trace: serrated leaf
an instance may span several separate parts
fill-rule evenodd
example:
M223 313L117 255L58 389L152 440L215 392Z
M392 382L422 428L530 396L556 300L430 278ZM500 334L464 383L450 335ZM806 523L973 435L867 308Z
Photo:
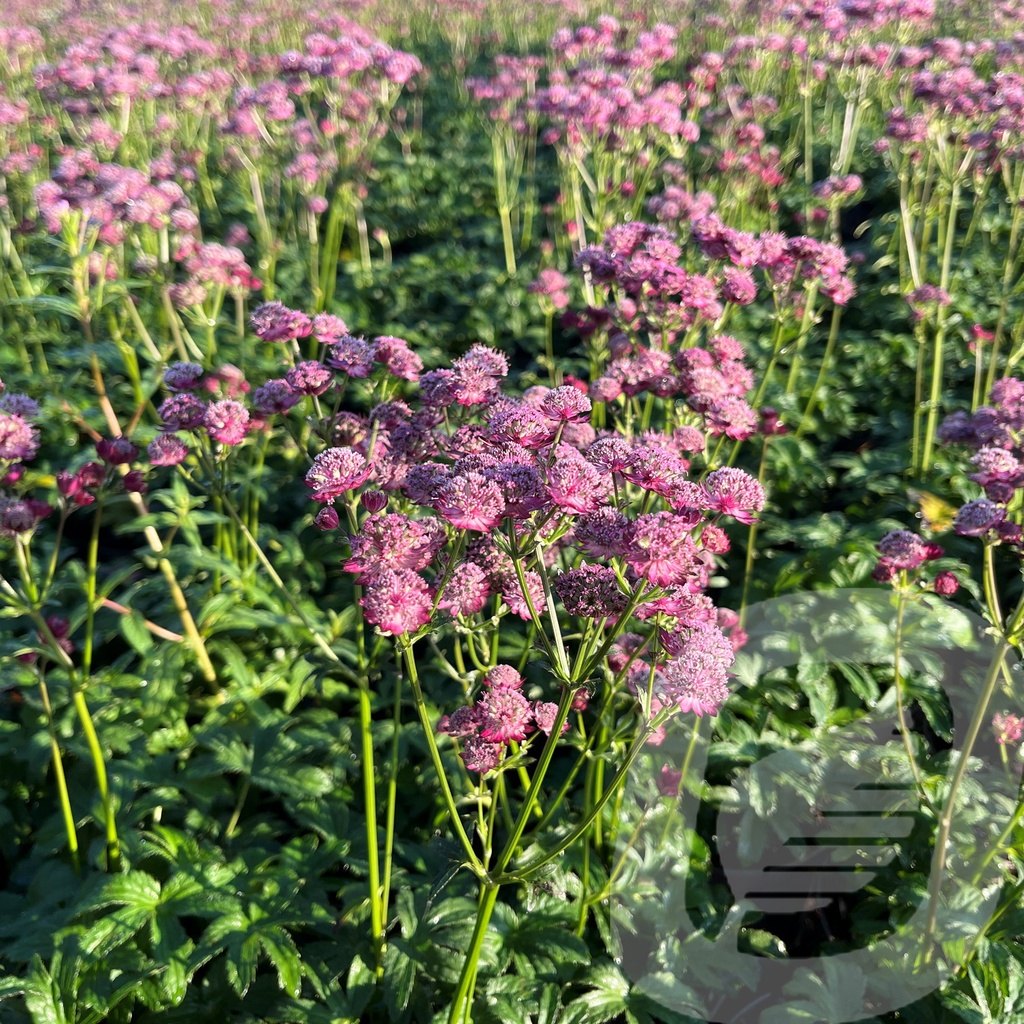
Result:
M280 986L290 997L297 998L301 993L301 983L302 973L299 953L291 936L281 928L271 931L260 931L260 942L277 971Z
M418 967L417 963L408 953L404 941L395 939L389 943L384 956L384 997L389 1017L393 1021L404 1020L403 1016L411 998Z

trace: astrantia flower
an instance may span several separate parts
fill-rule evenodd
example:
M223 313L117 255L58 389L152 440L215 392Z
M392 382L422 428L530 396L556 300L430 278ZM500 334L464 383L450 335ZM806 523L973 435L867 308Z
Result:
M320 342L326 345L335 345L342 338L348 334L348 328L342 319L332 314L324 313L318 313L312 319L312 333Z
M298 393L304 395L321 395L329 388L333 380L333 374L329 368L316 361L303 361L288 371L285 378L289 385Z
M201 425L207 409L207 404L191 394L186 393L175 395L165 400L157 410L166 427L172 430L191 429Z
M0 460L14 461L18 460L27 461L34 457L39 445L38 434L35 428L18 414L0 412Z
M385 569L401 569L420 570L429 565L444 539L443 531L427 524L437 523L435 519L415 520L401 514L392 514L368 516L360 528L360 532L350 538L351 556L343 565L344 571L374 575Z
M466 738L476 735L479 727L479 715L476 708L468 706L462 706L453 711L451 715L442 716L437 722L437 732L455 738Z
M881 539L878 545L879 553L887 563L897 570L913 570L920 566L927 558L927 553L924 542L913 532L906 530L895 530L888 533Z
M619 614L625 609L628 598L619 589L615 572L610 567L594 565L585 565L566 571L555 577L553 586L568 613L589 618L604 618Z
M703 483L708 496L707 508L729 516L743 523L750 524L756 520L756 513L763 509L766 498L764 490L760 483L746 472L736 468L726 467L711 472Z
M500 523L506 505L500 485L477 472L467 472L450 478L441 485L433 502L434 506L447 521L458 528L481 532L488 532Z
M253 407L260 415L265 416L285 412L297 404L302 400L302 396L284 379L270 379L254 391L252 398Z
M533 707L520 691L507 689L486 691L477 706L481 738L494 742L505 743L511 740L518 741L524 739L530 730L533 717Z
M433 600L426 581L414 571L405 569L383 571L365 584L365 591L360 603L364 610L366 621L384 631L397 636L413 632L430 621Z
M684 712L692 711L699 716L717 714L730 695L727 684L728 668L734 657L732 646L716 625L690 631L679 655L668 662L656 678L655 695L665 705L674 705Z
M1024 720L1014 714L1002 713L996 713L992 719L992 729L998 743L1004 745L1015 743L1024 736Z
M756 433L758 425L758 417L752 408L741 398L730 396L714 402L707 412L707 421L712 433L716 435L724 434L732 440L747 440Z
M363 455L351 448L329 448L317 455L305 477L305 484L313 489L312 500L322 502L330 502L344 495L346 491L359 486L366 480L370 472L369 464Z
M211 438L226 445L232 446L240 444L245 438L248 430L250 416L248 410L239 403L230 399L226 399L210 404L204 413L203 424Z
M488 672L484 679L484 685L493 691L508 690L520 690L524 682L519 672L510 665L497 665Z
M633 525L624 514L611 507L604 507L577 518L573 528L573 536L578 546L588 555L598 558L609 558L623 555L628 549L632 539Z
M591 411L591 402L582 392L570 385L563 385L552 390L544 396L541 406L545 414L555 420L564 421L571 421L585 419Z
M492 591L490 580L486 572L477 563L466 561L457 566L445 585L439 607L449 611L454 615L474 615L483 608Z
M981 536L996 526L1005 519L1005 509L991 501L987 499L978 499L963 506L956 515L953 526L955 533L966 536Z
M525 621L531 620L530 607L527 602L515 571L509 571L502 574L499 580L502 597L511 612ZM542 581L538 573L533 571L526 571L524 575L529 596L534 611L540 614L545 605L545 595Z
M493 437L499 440L515 442L530 450L537 450L549 444L554 436L555 428L550 419L533 407L523 404L502 410L494 415L489 422L489 428Z
M503 748L501 744L492 743L478 736L471 736L465 740L461 755L467 770L483 774L496 768L500 762Z
M359 379L367 377L373 368L374 358L374 348L363 339L352 337L346 335L337 340L330 349L326 358L327 364L351 377Z
M262 340L270 342L291 340L306 337L312 332L312 320L304 313L288 308L282 302L273 301L263 303L254 309L250 318L250 325L257 336Z
M199 387L202 381L204 371L199 364L184 362L176 362L169 365L164 374L163 381L166 388L173 392L179 392L195 390Z
M126 465L132 462L139 454L139 448L126 438L121 437L103 438L96 442L97 453L102 461L109 465Z
M533 705L534 720L537 728L546 735L550 735L556 720L559 705L553 702L538 702ZM562 725L561 731L563 734L570 728L567 719Z
M151 464L155 466L172 466L180 464L188 455L189 450L186 444L173 434L162 434L155 438L148 446L147 453Z
M583 458L576 450L563 445L559 447L554 464L547 471L547 491L552 502L560 508L570 512L583 513L595 511L602 503L608 492L608 483L594 466Z
M411 381L417 381L423 369L423 363L419 356L410 350L405 340L389 336L382 336L375 339L373 345L373 356L375 361L384 364L389 373L400 379Z
M631 568L657 586L666 586L682 583L694 573L697 551L686 521L668 512L659 512L640 516L635 520L632 541L625 557Z

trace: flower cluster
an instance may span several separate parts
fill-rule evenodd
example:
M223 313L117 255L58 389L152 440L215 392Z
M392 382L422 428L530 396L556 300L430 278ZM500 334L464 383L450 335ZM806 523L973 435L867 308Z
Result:
M960 446L971 452L968 478L982 488L985 496L966 503L958 510L952 527L960 535L983 538L990 542L1010 545L1019 550L1023 538L1019 512L1011 512L1015 498L1024 482L1024 381L1008 377L996 381L991 390L991 405L981 406L972 414L957 412L947 417L938 429L938 436L948 444Z
M505 749L510 742L521 742L536 730L548 736L554 726L559 706L551 702L529 701L523 693L524 680L515 669L507 665L497 665L485 675L482 695L476 704L463 706L438 720L437 731L461 741L461 756L468 770L483 774L496 768L504 757ZM570 724L564 721L563 732Z
M946 570L938 572L930 582L921 572L924 566L943 557L944 551L937 543L924 540L911 531L903 529L888 532L878 543L879 560L872 572L872 577L879 583L890 583L909 576L923 586L928 587L941 596L952 596L959 588L959 581L953 572Z

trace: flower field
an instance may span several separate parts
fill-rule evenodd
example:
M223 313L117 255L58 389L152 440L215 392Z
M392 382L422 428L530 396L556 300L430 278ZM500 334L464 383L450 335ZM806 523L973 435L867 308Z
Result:
M791 3L598 0L344 0L311 10L287 0L115 3L109 0L6 0L0 45L0 1023L481 1024L932 1024L1024 1021L1024 585L1024 6L919 0L795 0Z

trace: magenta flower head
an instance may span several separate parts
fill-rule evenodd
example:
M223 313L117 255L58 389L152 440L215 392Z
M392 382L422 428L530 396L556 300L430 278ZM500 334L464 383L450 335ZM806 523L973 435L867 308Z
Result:
M667 586L684 583L696 571L697 549L691 535L687 520L667 512L658 512L639 516L635 521L631 545L625 557L630 566L656 586Z
M396 636L411 633L430 622L433 599L426 581L414 571L405 569L383 571L365 584L364 595L360 601L367 621L381 630Z
M1018 742L1024 735L1024 720L1014 714L1004 713L996 713L992 719L992 729L997 741L1001 745L1006 745Z
M299 363L293 368L287 372L285 379L294 391L300 394L310 396L323 394L330 386L334 378L332 371L321 363L314 361L305 361Z
M286 412L301 401L302 397L284 378L276 378L267 381L255 390L252 397L253 408L262 416L267 416Z
M592 407L588 397L572 385L563 385L552 390L545 395L541 403L541 408L545 414L555 420L570 422L587 419Z
M588 461L575 449L562 444L557 450L555 462L549 469L547 475L547 490L549 499L562 510L573 513L586 513L596 511L604 502L611 485L593 464Z
M662 672L656 676L655 696L665 705L675 704L682 712L692 711L699 716L706 714L716 716L729 695L727 683L728 669L734 659L733 646L717 625L707 625L683 631L682 648L679 655L667 663Z
M315 525L322 531L331 531L337 529L340 523L339 513L331 506L324 506L317 514L314 519Z
M934 583L934 588L937 595L944 596L953 596L959 588L959 581L953 572L945 571L937 574Z
M238 402L231 399L226 399L209 404L204 414L203 424L212 439L228 446L240 445L248 433L250 416L248 410Z
M109 465L125 465L130 463L139 455L139 448L123 436L110 439L103 438L96 442L97 453L102 461Z
M487 673L484 679L484 685L493 691L521 690L524 681L519 672L510 665L497 665Z
M317 455L305 477L305 484L313 489L312 500L327 503L343 496L345 492L361 485L370 475L370 465L363 455L351 448L329 448Z
M734 518L738 521L747 524L754 523L757 513L763 509L766 498L763 488L757 480L744 471L736 468L726 467L714 471L708 475L703 484L708 496L708 508Z
M537 728L546 735L550 735L556 720L559 705L553 702L538 702L533 705L534 720ZM570 728L567 720L562 724L561 733L565 733Z
M487 773L497 767L501 760L503 746L486 740L479 736L471 736L465 740L461 755L467 770L483 774Z
M164 373L163 383L167 389L173 392L191 391L197 389L201 385L204 373L203 368L199 364L184 362L177 362L171 364Z
M251 313L250 324L255 334L262 340L269 342L292 340L308 336L312 330L312 320L304 313L291 309L276 301L262 303Z
M21 416L13 413L0 412L0 460L11 461L27 461L34 457L39 445L38 434L35 428Z
M158 414L164 422L166 428L173 430L196 428L202 424L207 408L206 404L194 395L185 393L174 395L163 402L158 409Z
M955 532L964 536L981 536L999 525L1005 518L1005 509L991 501L987 499L978 499L963 506L956 515L953 526Z
M492 742L505 743L511 740L518 741L524 739L530 730L533 719L533 707L517 689L487 690L477 707L481 738Z
M505 499L500 485L477 472L472 471L449 478L441 487L434 504L439 513L456 528L487 533L500 523L505 509Z
M888 533L879 541L878 550L885 563L896 570L914 570L927 560L928 554L924 542L913 532L906 530L895 530Z

